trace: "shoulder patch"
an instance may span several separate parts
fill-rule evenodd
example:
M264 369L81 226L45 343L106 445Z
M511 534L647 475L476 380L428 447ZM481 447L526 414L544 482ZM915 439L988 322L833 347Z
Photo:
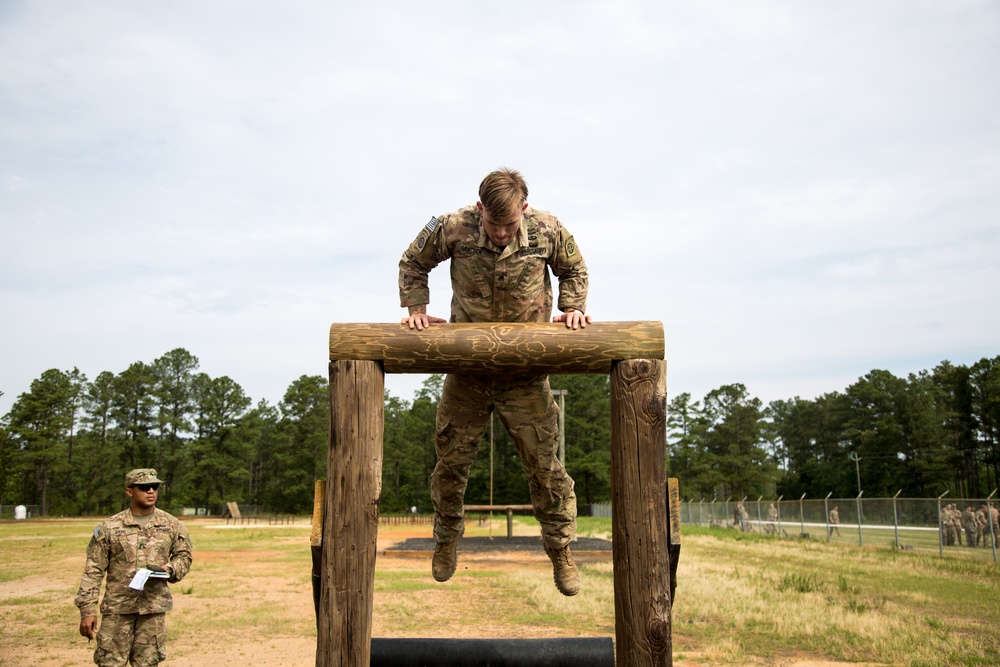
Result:
M100 539L102 535L102 531L101 526L99 523L95 528L93 533L93 537L96 541L96 539Z
M428 223L424 227L419 234L416 240L416 244L418 251L422 251L424 248L429 237L435 230L439 223L438 219L436 217L432 217Z

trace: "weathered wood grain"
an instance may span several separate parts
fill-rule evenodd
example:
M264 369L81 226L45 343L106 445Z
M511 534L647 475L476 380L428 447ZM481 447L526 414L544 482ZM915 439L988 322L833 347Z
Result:
M321 598L316 661L317 667L357 667L369 664L381 474L384 413L384 374L378 362L342 360L330 362L330 438L327 469L327 493L323 541Z
M386 373L473 373L564 374L609 373L613 362L624 359L664 359L664 336L662 323L655 321L631 322L593 322L584 329L568 330L563 323L479 323L435 324L422 331L411 330L403 324L333 324L330 328L329 352L331 360L363 359L381 361Z
M612 425L611 466L613 534L614 551L613 562L616 627L616 665L627 667L672 665L670 578L668 547L666 468L666 364L663 360L643 359L618 361L611 370L611 411Z

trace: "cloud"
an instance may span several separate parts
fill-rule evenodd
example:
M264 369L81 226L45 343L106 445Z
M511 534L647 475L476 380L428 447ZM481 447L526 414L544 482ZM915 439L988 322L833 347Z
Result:
M287 3L55 4L4 2L0 24L0 277L2 412L45 368L79 366L94 375L183 346L201 358L205 372L230 375L254 397L276 401L296 376L325 372L325 334L331 321L396 321L396 262L428 217L472 203L481 176L504 163L527 176L533 205L558 215L576 237L592 271L591 311L601 319L660 319L667 328L671 394L689 390L696 398L724 383L742 382L765 400L837 390L876 366L902 373L996 354L998 316L982 305L997 301L1000 130L996 123L1000 11L992 2L846 4L587 2L481 5L442 1L336 6L304 1ZM447 268L432 273L432 311L448 315ZM418 387L412 377L389 385Z

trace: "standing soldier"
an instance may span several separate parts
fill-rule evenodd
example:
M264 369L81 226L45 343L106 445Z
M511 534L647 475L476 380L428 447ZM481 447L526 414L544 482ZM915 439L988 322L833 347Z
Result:
M778 512L774 503L770 503L767 516L768 525L767 526L767 531L769 534L773 533L777 533L777 526Z
M962 546L963 542L962 537L962 512L956 504L951 505L952 528L955 542L958 546Z
M829 514L829 522L830 524L828 537L831 537L835 530L838 537L840 537L839 526L840 520L838 506L835 505L831 510Z
M953 534L951 528L951 519L950 504L942 508L940 513L940 517L942 538L942 542L944 546L953 546Z
M553 299L549 268L559 281L558 309L563 313L551 319L573 330L585 327L591 317L585 314L588 285L587 267L572 236L554 215L529 207L527 185L518 172L504 168L488 174L480 185L478 203L428 221L399 261L400 305L409 309L403 322L417 331L446 320L426 315L429 301L428 273L441 262L451 259L451 322L547 322L552 313ZM565 595L575 595L580 589L580 577L568 546L576 534L576 499L573 482L558 458L558 409L551 394L547 375L502 376L450 374L446 377L436 419L435 451L438 459L430 480L436 545L432 561L432 573L436 581L448 581L457 567L457 545L464 532L464 497L469 475L491 412L496 411L515 443L528 477L534 515L541 525L545 549L552 562L556 587Z
M192 560L192 547L185 527L175 517L155 507L160 483L155 469L136 469L125 475L126 493L130 499L130 507L97 525L87 549L87 560L75 603L81 614L79 633L89 639L98 638L93 662L102 667L123 667L130 661L133 667L154 666L166 658L165 612L172 608L172 599L167 582L177 583L188 573ZM140 568L167 574L167 578L150 578L136 590L129 585ZM103 618L98 632L98 602L101 583L106 573L107 579L106 591L100 608Z
M977 541L977 526L975 514L971 505L968 505L962 515L962 521L966 536L966 546L975 548Z
M978 536L977 543L981 544L983 548L987 548L987 541L989 538L989 525L987 517L987 507L984 503L976 513L977 533Z

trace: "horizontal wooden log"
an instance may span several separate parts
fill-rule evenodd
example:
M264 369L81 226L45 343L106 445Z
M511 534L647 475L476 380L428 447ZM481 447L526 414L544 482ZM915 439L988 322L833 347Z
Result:
M613 361L636 359L664 359L664 335L662 323L655 321L620 321L616 322L593 322L583 329L569 330L563 323L474 323L434 324L422 331L411 330L404 324L333 324L330 328L330 361L370 360L382 362L385 373L609 374Z

